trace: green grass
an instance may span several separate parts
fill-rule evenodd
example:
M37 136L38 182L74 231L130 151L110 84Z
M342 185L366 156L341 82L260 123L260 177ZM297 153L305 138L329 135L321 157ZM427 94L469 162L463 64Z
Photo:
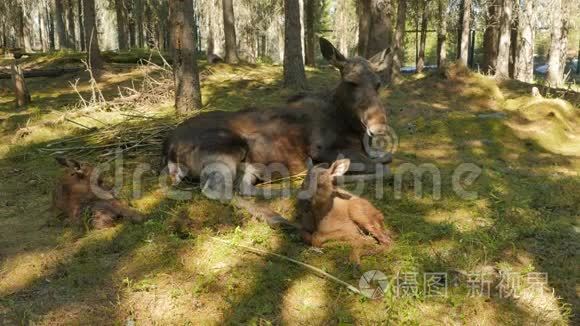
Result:
M29 81L35 104L21 111L13 108L9 91L0 94L1 134L0 169L0 323L73 324L121 324L133 319L139 323L178 324L434 324L572 324L578 320L578 236L580 204L580 152L573 148L563 152L559 142L545 142L535 134L520 131L531 123L545 123L545 116L556 109L556 122L550 124L550 135L578 136L578 103L565 104L549 99L539 108L528 94L529 85L505 83L498 87L494 81L478 75L454 76L446 80L435 74L408 78L399 86L382 91L382 97L400 141L393 165L395 170L404 163L433 163L441 170L442 199L433 198L429 177L424 175L424 196L416 197L410 173L403 177L400 197L396 196L393 180L368 187L364 194L384 213L386 225L396 234L395 244L389 252L365 257L358 268L348 262L349 248L341 243L317 253L303 244L297 234L273 230L230 205L208 200L194 188L190 200L167 200L153 172L144 173L145 192L138 198L131 198L133 172L140 162L158 166L156 147L127 152L124 162L125 183L119 194L151 219L141 225L124 224L105 231L90 231L61 224L47 210L54 181L61 170L50 156L38 150L49 144L88 132L79 126L60 119L64 113L90 127L103 128L96 120L146 126L174 119L168 103L147 109L154 119L129 119L119 111L90 112L88 117L78 114L76 93L72 95L67 81L77 76L66 75L49 82L40 78ZM291 93L280 86L281 67L268 65L217 66L205 71L203 95L206 109L238 110L248 106L281 105ZM548 273L550 292L533 295L522 288L520 298L499 298L496 289L490 299L469 297L464 274L483 270L535 271ZM381 270L391 279L389 290L382 300L365 299L302 268L272 257L253 254L212 240L216 237L288 256L320 268L356 286L364 271ZM447 297L430 297L421 291L411 297L397 297L392 276L407 272L448 272L448 282L459 280L458 286L449 286ZM476 200L463 200L452 190L451 179L456 166L469 161L482 167L482 175L467 189L479 193ZM132 65L112 66L116 74L102 83L107 98L113 98L117 85L125 85L141 77ZM310 86L317 90L334 86L339 74L327 68L308 70ZM295 218L293 199L272 200L270 205L285 216ZM81 157L96 163L105 160L98 151L86 151ZM502 111L502 118L488 120L480 116ZM376 187L384 187L384 197L373 199ZM424 282L421 276L417 285L422 288Z

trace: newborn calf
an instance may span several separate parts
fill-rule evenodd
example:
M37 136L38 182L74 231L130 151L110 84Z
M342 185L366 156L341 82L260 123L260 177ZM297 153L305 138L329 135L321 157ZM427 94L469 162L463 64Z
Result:
M58 181L53 194L53 200L52 209L64 214L68 221L74 224L80 224L82 211L89 210L91 218L90 223L93 228L100 229L113 226L116 222L123 218L127 219L134 222L142 222L144 218L138 213L120 201L114 198L111 191L103 188L103 182L100 176L93 175L94 168L87 164L81 164L74 160L58 157L56 160L65 167L65 171Z
M389 246L391 242L390 234L383 226L383 214L367 200L354 195L336 186L333 182L335 177L340 176L347 172L350 164L348 158L335 161L328 169L321 166L312 167L310 161L308 173L303 183L299 201L301 216L301 231L304 241L316 247L320 247L329 240L336 240L349 242L352 246L351 260L360 265L360 255L365 247L373 246L377 243L364 235L363 231L371 235L385 248Z

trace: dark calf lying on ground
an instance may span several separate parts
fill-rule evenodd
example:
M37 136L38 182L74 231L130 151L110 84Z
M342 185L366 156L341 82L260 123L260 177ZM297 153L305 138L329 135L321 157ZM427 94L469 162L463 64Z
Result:
M350 162L347 158L334 162L328 169L321 166L310 166L302 187L299 202L299 207L301 218L301 231L304 241L316 247L320 247L327 241L336 240L349 242L352 246L351 260L360 265L360 256L366 248L377 245L374 240L364 235L363 231L371 235L381 244L382 249L386 249L392 241L389 232L385 230L383 222L384 218L382 213L367 200L354 195L336 186L333 181L335 177L340 176L348 171Z
M103 183L102 179L93 173L94 168L87 164L82 164L74 160L63 158L57 158L57 161L66 168L63 174L59 179L53 194L53 201L52 206L53 210L61 212L68 220L71 224L80 224L83 211L89 210L91 218L90 223L93 228L98 229L110 227L120 220L124 218L134 222L141 222L145 219L134 210L129 208L126 204L114 198L111 191L103 188Z

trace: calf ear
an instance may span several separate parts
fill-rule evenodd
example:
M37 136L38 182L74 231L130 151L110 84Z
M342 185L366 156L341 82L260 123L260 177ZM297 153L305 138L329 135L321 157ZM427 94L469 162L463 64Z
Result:
M336 161L331 165L330 170L332 176L335 177L344 175L348 170L350 165L350 160L348 159L341 159Z
M346 62L346 58L333 46L331 42L321 37L319 40L322 56L327 60L334 66L339 69L343 68Z
M391 51L391 48L387 48L383 50L376 54L368 60L371 65L372 69L376 72L381 72L388 68L387 60L386 60L388 55Z

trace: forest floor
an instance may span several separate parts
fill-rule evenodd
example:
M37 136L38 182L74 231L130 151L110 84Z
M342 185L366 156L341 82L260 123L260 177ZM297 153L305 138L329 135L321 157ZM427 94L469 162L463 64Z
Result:
M386 225L397 237L390 251L363 258L359 268L348 262L349 248L341 243L316 252L304 245L295 233L272 229L231 206L204 198L192 184L192 199L168 200L153 170L143 174L143 193L134 195L132 176L139 164L160 165L158 145L125 148L123 163L124 182L119 195L151 219L142 225L122 224L114 228L98 231L64 225L48 210L54 182L61 170L51 155L66 141L106 130L113 142L139 129L143 135L155 125L177 123L169 102L133 109L87 110L78 105L79 97L69 83L79 77L71 74L53 78L33 78L28 81L34 103L26 109L15 109L9 81L0 79L0 324L122 324L134 321L138 324L386 324L438 325L442 324L513 325L573 324L579 322L578 264L580 221L580 98L578 92L554 93L567 99L531 97L531 85L514 82L497 83L492 79L450 68L446 77L438 73L408 76L402 84L380 92L399 140L393 167L394 172L405 163L435 165L441 174L441 195L431 191L433 182L427 173L423 179L423 195L416 195L411 174L404 175L400 192L392 180L367 186L364 195L384 212ZM203 100L207 109L238 110L245 107L282 104L292 92L280 87L282 67L269 65L203 66ZM379 299L368 299L306 269L272 256L254 254L215 240L220 239L284 255L319 268L357 287L364 272L376 270L387 275L386 293ZM100 85L107 100L117 96L119 86L133 86L143 78L143 70L133 63L109 63ZM477 194L473 200L461 199L452 186L453 173L463 163L473 163L481 169L481 176L464 188ZM309 86L315 90L333 87L340 75L330 68L308 69ZM102 144L86 142L78 148L63 148L61 152L92 162L102 162L111 157L93 148ZM70 56L28 60L29 67L79 63ZM271 206L285 216L294 217L294 199L272 199ZM81 74L78 89L86 98L90 93L86 74ZM433 284L425 273L445 273ZM385 194L377 199L374 194L380 186Z

